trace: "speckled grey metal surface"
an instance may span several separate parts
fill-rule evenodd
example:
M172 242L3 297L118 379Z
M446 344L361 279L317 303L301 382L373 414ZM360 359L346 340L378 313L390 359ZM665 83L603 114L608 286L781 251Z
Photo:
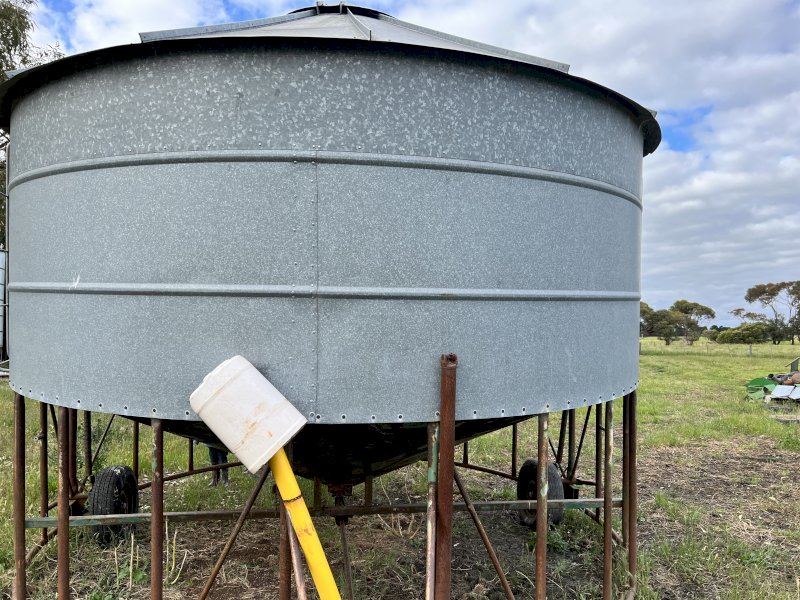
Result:
M604 401L632 390L637 384L642 135L630 111L610 99L512 65L386 47L374 52L345 47L288 43L280 48L251 46L175 52L99 65L49 82L24 95L13 109L10 220L10 339L12 388L30 397L72 407L170 419L194 419L187 397L208 371L235 353L246 355L313 423L426 422L437 417L439 353L456 352L460 357L457 419L526 415Z
M3 287L0 296L2 299L0 302L0 346L4 347L0 351L0 356L5 354L4 350L6 339L5 333L6 313L5 307L7 299L6 286L6 273L7 251L4 249L0 249L0 281ZM7 365L2 365L4 369Z

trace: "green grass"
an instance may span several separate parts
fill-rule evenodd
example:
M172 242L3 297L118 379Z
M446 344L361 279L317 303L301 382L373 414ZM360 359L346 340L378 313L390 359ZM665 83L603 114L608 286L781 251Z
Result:
M660 491L655 494L654 499L655 505L666 513L668 517L675 521L687 526L692 526L698 524L702 516L700 507L690 505L678 498L672 498L665 493Z
M693 354L654 352L642 355L640 363L639 417L643 428L642 443L649 446L677 446L700 440L724 440L736 436L765 436L776 440L781 448L800 451L800 432L775 421L760 403L744 402L744 386L750 379L770 373L779 372L799 347L763 345L754 350L754 357L739 354L732 356L699 353ZM762 355L762 350L780 348L784 351L781 357ZM654 340L646 339L649 345L654 345Z
M689 345L681 339L674 341L668 345L654 336L640 339L640 354L645 355L662 355L666 354L695 355L711 355L721 357L731 357L766 358L773 359L773 369L782 368L792 360L800 355L800 344L793 345L786 341L776 345L769 343L751 344L718 344L702 338ZM785 358L785 362L780 361Z
M749 379L769 373L785 372L785 365L800 354L800 347L788 345L753 345L751 357L749 347L709 344L702 340L690 348L677 341L668 347L658 340L645 339L642 348L639 400L640 437L643 453L672 448L697 447L697 452L677 454L690 457L685 472L691 474L696 462L712 464L716 457L708 449L714 441L726 448L733 444L746 450L772 444L779 449L796 453L800 462L800 427L778 423L762 403L745 400L744 385ZM797 537L790 525L800 519L796 510L786 512L786 521L776 534L782 537L787 547L762 544L754 534L755 525L736 526L765 511L769 494L781 495L781 482L765 482L756 474L729 474L750 487L742 489L739 496L725 499L725 507L716 506L712 482L704 499L701 491L691 502L667 490L656 492L651 505L644 499L644 509L665 520L655 540L643 539L644 568L640 569L640 587L648 594L653 594L648 578L653 568L681 582L683 589L694 597L716 597L728 600L760 599L793 600L800 598L800 569L792 558L797 548ZM784 485L786 496L780 499L791 507L798 490L796 485L790 489ZM768 492L761 489L768 484L776 488Z

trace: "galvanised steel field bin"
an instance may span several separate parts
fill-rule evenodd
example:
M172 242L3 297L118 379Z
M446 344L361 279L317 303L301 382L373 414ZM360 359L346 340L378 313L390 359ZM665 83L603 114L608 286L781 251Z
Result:
M164 475L163 431L220 444L189 406L189 395L213 368L236 354L247 358L308 420L294 443L294 468L315 482L314 514L335 516L342 535L345 579L351 594L345 524L348 516L400 512L427 513L426 597L450 598L452 511L467 509L482 532L477 511L523 510L525 523L536 525L536 599L545 599L549 509L583 509L603 526L603 599L612 598L613 538L627 550L628 599L636 595L636 455L642 157L656 150L662 134L652 112L612 90L568 74L568 66L417 27L371 9L342 5L306 8L279 18L140 35L143 43L88 52L17 73L0 87L0 127L10 131L8 237L9 349L14 405L14 594L26 596L26 564L54 535L58 537L58 596L69 598L70 527L151 523L151 556L163 556L164 517L176 522L236 517L224 511L164 512L164 481L198 473L190 450L188 472ZM469 464L466 443L461 464L517 481L517 501L471 502L454 469L453 445L511 424L511 474ZM428 504L373 505L371 478L423 458L428 451ZM109 413L133 419L133 465L91 469L106 433L92 454L91 412ZM40 516L25 515L25 397L40 401ZM47 433L57 405L59 480L57 520L50 516ZM538 416L537 457L517 468L517 422ZM622 397L621 497L613 496L613 399ZM264 471L200 597L205 597L246 516L278 516L277 511L250 510L268 474ZM139 422L153 428L153 465L150 482L139 482ZM592 412L594 416L594 480L579 478L577 468ZM280 598L289 598L289 534L284 527L279 560ZM164 577L162 560L150 564L151 598L161 599ZM89 516L70 515L70 502L85 503L87 480L93 482ZM78 408L83 412L83 481L78 481ZM364 504L344 507L344 496L364 480ZM548 414L562 411L557 447L549 440ZM484 532L483 539L509 599L513 593ZM139 514L138 491L150 487L150 513ZM25 529L41 528L42 540L27 552ZM321 506L322 481L336 498L336 507ZM612 531L613 509L621 509L622 536ZM576 409L585 407L583 425L578 436ZM454 478L465 503L452 502ZM109 505L94 492L114 491ZM577 485L594 491L579 499Z
M475 435L536 414L595 404L630 393L637 385L642 160L661 140L653 114L618 93L567 73L567 66L415 27L373 10L343 6L320 6L264 21L142 34L142 43L88 52L22 72L0 87L0 124L14 135L10 158L9 264L11 388L45 403L142 419L163 418L167 429L204 438L204 429L188 405L189 394L214 366L237 353L247 357L309 418L296 457L299 471L331 481L357 481L414 459L425 447L424 425L438 418L438 354L452 350L459 355L458 436Z

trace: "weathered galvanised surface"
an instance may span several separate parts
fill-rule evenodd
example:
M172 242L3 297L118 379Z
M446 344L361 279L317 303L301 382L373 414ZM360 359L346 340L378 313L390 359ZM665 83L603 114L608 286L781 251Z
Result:
M426 598L449 599L452 510L467 510L481 533L480 511L536 510L535 598L546 598L548 507L582 509L603 526L603 600L612 600L614 541L627 551L627 600L636 595L636 402L641 158L659 144L660 128L647 110L609 90L566 74L566 66L425 30L367 9L317 6L275 19L142 35L142 45L97 51L24 72L0 87L0 126L12 128L10 231L12 382L14 389L14 596L26 597L26 565L58 533L58 596L70 597L70 526L151 522L151 556L163 555L164 518L177 522L237 517L230 511L164 513L164 483L209 470L195 469L190 442L187 472L164 474L163 431L215 442L189 409L188 394L212 367L235 353L249 357L312 422L294 440L294 467L315 480L314 513L336 517L347 555L346 516L426 511ZM69 503L86 500L85 486L117 412L134 420L132 472L139 476L139 424L154 428L152 468L150 514L70 516ZM428 451L428 504L374 505L371 477L419 459ZM25 512L25 395L40 400L40 517ZM467 443L457 464L453 445L507 425L512 429L510 473L470 464ZM470 468L518 481L517 502L472 502L452 467ZM518 469L518 422L537 415L535 481L528 462ZM613 497L614 408L611 398L622 396L622 497ZM277 517L276 511L249 510L267 476L263 473L200 596L207 594L245 518ZM280 547L279 598L290 598L290 561L303 579L286 526ZM58 502L50 502L46 432L51 424L58 441ZM594 410L594 478L582 480L577 470ZM93 450L90 411L113 413ZM363 506L342 506L350 484L365 480ZM163 563L151 560L151 598L162 598ZM481 536L509 600L514 596L485 531ZM78 407L83 410L84 479L77 476ZM563 411L556 445L549 438L549 413ZM548 472L557 468L563 494L550 498ZM323 508L320 481L328 482L337 506ZM27 528L42 528L41 539L27 551ZM622 536L611 529L614 508L621 508ZM578 497L577 486L594 488L594 497ZM465 503L451 501L453 478ZM348 560L344 561L348 595L353 596ZM574 409L589 404L580 427Z
M438 419L436 356L454 349L461 359L457 421L486 421L473 429L488 430L515 418L593 404L630 393L637 386L637 357L642 156L656 148L661 135L652 114L633 102L544 61L503 58L475 46L462 51L391 42L271 35L268 24L259 31L227 29L204 38L175 32L145 37L154 41L75 56L19 75L0 88L0 125L10 125L10 330L11 386L22 395L58 405L141 418L194 421L188 395L213 367L236 353L248 357L315 425L393 425L393 430ZM377 12L361 11L360 24L378 22ZM419 443L425 445L425 428L418 425Z

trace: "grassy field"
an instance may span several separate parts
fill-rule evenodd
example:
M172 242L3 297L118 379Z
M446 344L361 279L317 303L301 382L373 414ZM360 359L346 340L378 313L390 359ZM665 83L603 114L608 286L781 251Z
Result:
M800 425L778 423L773 409L744 400L744 383L751 378L780 370L800 352L800 345L721 346L700 341L692 346L647 339L642 342L640 402L640 599L751 599L800 600ZM420 598L424 567L424 522L418 517L366 517L351 521L349 531L357 598ZM99 548L86 533L72 532L73 597L95 600L148 597L149 533L144 527L114 548ZM549 533L548 598L598 598L601 535L596 525L580 514L570 512L562 525ZM277 527L271 520L247 525L212 597L240 599L274 597L277 562ZM195 597L229 532L230 523L171 526L165 598ZM459 514L454 522L454 597L468 599L504 597L469 518ZM486 516L486 527L519 598L530 598L533 575L532 534L511 513ZM11 525L11 395L4 383L0 390L0 595L7 598L12 574ZM230 488L207 488L207 475L167 484L167 509L240 508L255 481L251 476L235 468ZM424 467L419 464L380 478L375 485L376 496L383 501L422 501L425 493ZM510 460L510 431L503 430L470 444L471 461L506 469ZM29 515L38 511L38 404L27 403L28 442L27 499ZM55 547L52 543L29 567L30 592L34 598L53 598L55 586ZM130 464L130 423L119 419L99 459L101 465ZM466 471L467 487L475 498L490 499L514 497L512 485L489 476ZM182 470L186 467L187 441L167 434L165 454L166 471ZM342 562L335 524L321 519L317 525L336 573ZM533 456L535 422L521 425L521 454ZM151 441L145 426L140 446L143 477L148 476ZM92 425L95 439L101 434L108 416L99 416ZM257 504L270 507L276 500L265 490ZM593 464L591 442L581 458L584 466ZM197 466L208 463L203 447L195 452ZM55 445L50 435L51 474L55 475ZM142 510L149 510L149 496L142 494ZM614 576L619 583L625 580L621 568ZM28 532L29 546L38 533ZM557 432L557 416L550 427ZM55 476L50 483L55 494Z

